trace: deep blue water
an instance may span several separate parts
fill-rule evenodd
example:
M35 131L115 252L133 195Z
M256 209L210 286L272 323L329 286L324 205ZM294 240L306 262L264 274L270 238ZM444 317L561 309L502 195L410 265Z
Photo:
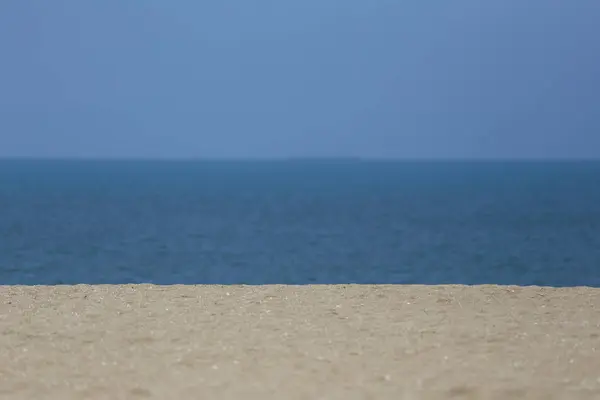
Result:
M115 283L294 283L483 283L566 286L579 285L600 286L600 162L375 162L343 161L227 162L66 161L32 161L0 160L0 284Z

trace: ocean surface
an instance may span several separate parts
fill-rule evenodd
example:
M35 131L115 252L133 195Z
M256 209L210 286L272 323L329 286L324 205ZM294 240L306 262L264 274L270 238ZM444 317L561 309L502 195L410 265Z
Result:
M567 286L579 285L600 286L600 162L386 162L342 160L242 161L62 161L4 160L0 162L0 284L152 283L285 284L332 283L422 283L505 284Z

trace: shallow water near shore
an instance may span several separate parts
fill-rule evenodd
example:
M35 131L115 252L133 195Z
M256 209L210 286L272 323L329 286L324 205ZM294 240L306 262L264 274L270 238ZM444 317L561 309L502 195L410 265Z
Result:
M342 160L250 161L39 161L2 160L0 170L0 284L148 283L291 284L328 283L418 283L505 284L567 286L600 286L600 162L386 162Z

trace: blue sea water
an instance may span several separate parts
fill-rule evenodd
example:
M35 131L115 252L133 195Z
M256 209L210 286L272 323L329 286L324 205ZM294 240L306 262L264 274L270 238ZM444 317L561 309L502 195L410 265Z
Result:
M48 161L0 160L0 284L119 283L277 283L296 284L319 283L481 283L566 286L581 285L600 286L600 162L404 162L336 160L253 161Z

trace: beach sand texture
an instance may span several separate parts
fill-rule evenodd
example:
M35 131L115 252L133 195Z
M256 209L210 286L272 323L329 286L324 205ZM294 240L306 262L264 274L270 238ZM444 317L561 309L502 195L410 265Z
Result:
M74 286L0 286L0 399L186 399L197 398L224 399L245 398L268 399L494 399L520 398L553 399L600 399L600 289L493 286L316 285L312 286L227 286L80 285Z

